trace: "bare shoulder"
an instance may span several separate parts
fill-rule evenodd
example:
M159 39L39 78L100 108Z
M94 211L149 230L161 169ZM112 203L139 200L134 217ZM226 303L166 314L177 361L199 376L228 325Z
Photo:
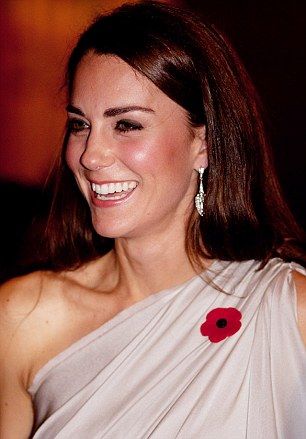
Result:
M0 307L1 319L0 324L5 332L9 331L13 335L22 324L24 330L28 329L34 320L33 317L37 318L39 314L45 307L46 301L50 302L50 298L58 298L58 287L60 283L52 273L44 272L35 272L28 275L19 277L11 280L7 282L0 287Z
M1 327L0 336L4 333L6 334L6 344L11 344L11 339L18 328L26 318L34 310L38 303L41 295L44 274L40 272L32 273L32 274L13 279L7 282L0 287L0 306L1 318L0 323Z
M97 303L104 303L103 294L97 294L96 285L100 285L100 278L96 278L96 266L82 267L78 270L60 273L46 272L36 272L29 275L11 280L0 287L0 437L24 438L29 437L33 422L33 409L29 389L37 373L46 363L79 339L97 327L110 316L104 311L110 307L101 306L97 307Z
M43 329L42 321L48 315L59 295L58 281L55 276L47 272L36 272L31 274L10 280L0 287L0 344L1 348L0 355L6 357L6 363L11 356L18 360L14 367L18 367L23 368L33 353L32 350L40 339Z
M13 368L18 368L18 373L25 389L29 388L38 370L54 357L74 342L98 326L103 318L96 305L98 299L100 303L101 295L91 294L91 278L86 267L82 267L78 270L58 273L50 272L36 272L29 275L11 280L0 288L0 350L6 359L6 363L11 359Z
M48 276L43 273L34 273L29 275L14 279L3 284L0 289L0 406L0 437L6 437L19 438L28 437L31 431L33 420L33 411L30 396L27 392L27 384L32 364L32 360L41 338L37 334L37 328L40 322L39 313L35 312L40 306L40 299L44 290L44 285Z
M297 302L298 320L299 328L303 339L306 346L306 276L297 271L293 271L292 276L293 274L293 279L295 284L297 295Z
M1 314L5 319L0 321L7 323L10 322L12 324L18 322L34 308L39 298L41 292L44 276L43 272L36 272L28 275L19 277L8 281L0 286L0 302Z
M25 384L27 380L26 371L30 366L30 363L39 349L39 345L44 344L44 339L48 337L50 314L56 317L51 321L55 322L61 316L62 304L62 281L59 275L49 272L35 272L28 275L13 279L2 285L0 289L0 337L1 351L0 355L5 355L7 360L11 356L18 360L15 364L24 370L22 378Z

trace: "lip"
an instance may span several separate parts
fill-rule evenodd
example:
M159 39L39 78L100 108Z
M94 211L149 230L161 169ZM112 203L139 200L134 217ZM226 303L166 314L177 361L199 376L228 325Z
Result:
M137 186L123 198L115 200L100 200L97 198L97 194L95 193L90 189L91 199L93 205L97 207L103 208L107 208L116 206L125 203L132 195L137 187ZM98 184L104 184L100 183L92 182ZM129 180L125 180L123 181L127 181ZM115 181L110 181L113 182Z

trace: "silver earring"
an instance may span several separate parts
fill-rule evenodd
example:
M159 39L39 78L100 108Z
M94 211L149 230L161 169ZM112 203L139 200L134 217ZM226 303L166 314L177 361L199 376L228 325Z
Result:
M199 189L198 193L195 198L195 205L198 212L200 216L203 216L204 210L204 199L205 195L203 185L203 178L204 170L206 170L202 167L198 169L199 175L199 180L200 178L199 185Z

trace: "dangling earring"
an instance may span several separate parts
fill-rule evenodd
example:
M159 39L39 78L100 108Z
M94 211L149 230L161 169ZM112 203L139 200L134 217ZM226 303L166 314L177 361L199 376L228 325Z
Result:
M198 212L200 216L203 216L204 210L204 199L205 195L203 185L203 178L204 170L206 170L202 167L198 169L199 174L199 178L200 180L199 185L199 189L198 193L195 198L195 205Z

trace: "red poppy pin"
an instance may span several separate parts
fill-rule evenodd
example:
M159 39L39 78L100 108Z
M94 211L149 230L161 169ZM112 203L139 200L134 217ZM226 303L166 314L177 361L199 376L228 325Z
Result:
M228 308L216 308L209 312L206 316L206 320L201 326L200 331L203 336L208 336L209 340L214 343L220 342L227 337L231 336L239 330L241 326L241 322L240 320L242 316L241 312L235 308L230 307Z

